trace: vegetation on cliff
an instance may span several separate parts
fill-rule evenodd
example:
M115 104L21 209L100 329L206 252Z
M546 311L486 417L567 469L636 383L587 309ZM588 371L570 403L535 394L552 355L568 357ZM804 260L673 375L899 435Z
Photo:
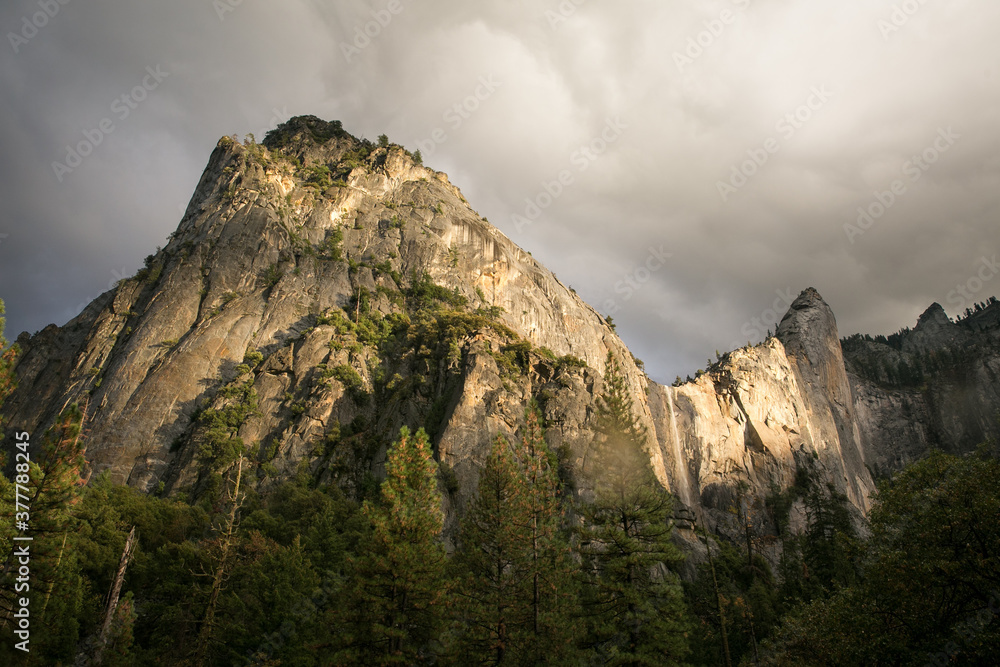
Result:
M776 492L761 506L736 501L732 512L752 527L751 512L766 512L777 529L786 554L776 573L757 545L767 537L749 528L743 545L705 538L712 556L683 587L676 572L682 557L672 542L671 499L653 478L639 429L611 358L600 404L600 437L593 444L593 471L578 471L584 491L574 492L559 474L560 460L547 446L538 413L528 408L517 443L496 439L450 555L443 540L442 494L446 485L425 433L403 430L388 452L384 480L373 495L351 495L303 470L266 493L240 483L245 459L238 453L221 476L220 492L198 499L147 495L101 478L81 487L82 411L71 407L45 438L47 456L31 467L28 484L35 498L31 654L14 650L13 486L7 473L0 482L4 559L1 657L6 664L67 664L93 654L99 636L106 642L102 664L267 665L379 664L763 664L784 665L985 663L1000 647L996 621L1000 539L995 519L1000 511L1000 463L987 451L964 458L935 453L883 484L878 493L867 537L854 534L842 497L804 471L793 488ZM139 538L115 605L107 604L131 529ZM806 530L789 532L788 509L797 502L806 507Z

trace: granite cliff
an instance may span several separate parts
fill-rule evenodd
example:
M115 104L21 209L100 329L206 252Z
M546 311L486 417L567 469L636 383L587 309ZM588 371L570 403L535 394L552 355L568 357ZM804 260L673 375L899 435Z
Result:
M251 448L260 486L301 470L351 488L377 480L386 447L402 425L426 426L433 438L450 508L469 498L492 437L517 433L527 402L537 399L547 423L548 437L570 471L586 468L595 408L609 351L622 364L639 416L650 432L649 454L658 478L704 523L728 532L737 496L760 497L791 485L804 467L845 494L859 514L867 510L876 475L888 474L935 446L964 452L997 432L1000 323L996 303L956 324L936 305L899 340L840 339L834 315L816 291L808 288L793 303L772 338L731 352L691 382L668 388L650 380L609 324L556 277L474 211L443 173L429 169L399 145L358 141L335 123L298 116L270 133L262 144L220 139L178 228L138 274L100 296L69 324L19 336L18 388L2 408L7 425L38 433L70 402L87 403L87 455L93 473L107 470L113 480L151 491L196 493L217 481L234 437ZM903 363L927 369L903 382L882 373Z

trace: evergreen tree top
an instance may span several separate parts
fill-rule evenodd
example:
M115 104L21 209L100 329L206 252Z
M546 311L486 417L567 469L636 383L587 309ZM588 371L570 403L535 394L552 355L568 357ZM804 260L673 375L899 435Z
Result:
M400 431L399 440L390 447L386 464L386 478L381 487L381 512L370 502L365 502L364 511L375 523L376 534L387 531L424 537L431 535L435 536L441 532L444 520L436 478L437 467L434 461L428 437L422 428L412 435L405 425Z
M611 440L628 439L641 446L645 445L648 429L639 422L633 411L633 401L629 390L627 378L613 353L609 351L606 360L603 392L597 401L596 418L598 431Z

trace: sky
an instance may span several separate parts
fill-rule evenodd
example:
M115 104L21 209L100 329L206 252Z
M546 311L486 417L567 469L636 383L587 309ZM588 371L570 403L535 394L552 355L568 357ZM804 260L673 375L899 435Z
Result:
M425 165L446 172L475 209L616 323L618 332L654 379L669 382L705 366L706 358L764 337L803 288L815 287L832 307L842 336L856 332L888 334L909 325L935 300L952 316L1000 291L1000 76L1000 4L992 0L684 0L676 2L381 0L366 2L223 0L149 1L7 0L0 9L0 297L7 303L7 338L67 321L120 278L132 275L175 228L217 140L224 135L257 136L296 114L340 120L353 135L375 139L379 134L422 154Z

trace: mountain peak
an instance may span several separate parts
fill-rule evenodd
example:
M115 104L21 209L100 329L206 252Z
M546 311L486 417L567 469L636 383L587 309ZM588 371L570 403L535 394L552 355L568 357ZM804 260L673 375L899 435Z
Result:
M785 315L779 323L776 334L786 348L803 350L810 356L810 343L818 343L837 339L837 329L835 317L830 307L815 288L809 287L801 292L799 296L793 301Z
M968 340L968 334L966 330L952 322L940 304L934 303L920 315L915 327L904 340L904 350L911 352L927 351L944 347L964 347Z
M458 189L399 144L354 138L339 122L298 115L266 134L263 144L223 137L214 151L179 226L165 247L149 257L145 268L83 312L73 325L102 341L100 349L52 330L23 347L39 363L66 348L64 375L91 373L64 389L38 373L23 382L66 392L54 404L83 399L100 406L90 413L88 454L95 471L109 469L113 480L147 489L159 481L194 488L207 474L196 450L170 444L201 438L203 406L223 406L234 383L250 372L261 416L244 420L240 437L259 448L292 421L308 412L309 418L279 440L283 457L292 467L312 450L307 446L335 424L365 425L368 441L385 447L402 424L427 424L446 455L462 461L459 470L471 471L472 451L479 452L502 425L517 423L535 361L562 369L602 368L609 349L621 360L637 393L645 381L622 343L592 308L472 208ZM470 383L506 397L490 415L495 427L468 434L466 425L481 423L488 413L477 411L484 394L459 403L468 373L478 378ZM36 411L26 395L8 404L30 411L30 428L55 416ZM449 431L451 409L470 412ZM375 396L394 402L376 406ZM126 413L127 426L114 429Z
M269 149L274 150L294 144L311 143L322 144L334 138L342 139L347 138L356 139L343 129L341 120L325 121L313 115L294 116L267 133L261 143Z
M808 307L814 307L822 304L823 307L829 308L818 291L813 287L806 287L793 302L790 308L795 309L800 309Z
M917 328L934 325L939 326L946 326L952 323L942 306L938 303L934 302L918 317Z

